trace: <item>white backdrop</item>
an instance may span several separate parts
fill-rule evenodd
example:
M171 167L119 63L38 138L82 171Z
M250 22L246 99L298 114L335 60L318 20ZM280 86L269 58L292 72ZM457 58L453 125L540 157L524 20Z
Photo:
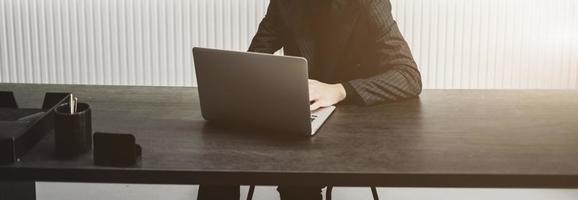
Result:
M0 82L129 85L195 86L191 50L195 46L242 50L246 49L268 4L268 0L0 0ZM402 31L409 43L422 73L426 88L578 88L578 1L574 0L392 0L395 16ZM190 186L181 186L43 183L38 183L38 199L193 199L197 192ZM577 190L550 190L414 189L379 189L383 199L414 199L555 199L562 200L577 199ZM368 188L338 188L334 194L336 199L371 199ZM257 191L255 200L277 198L274 187L264 187Z
M246 49L268 4L268 0L0 0L0 82L90 84L195 86L191 49L195 46L242 50ZM393 0L395 18L411 47L422 72L425 88L578 88L578 1L574 0Z

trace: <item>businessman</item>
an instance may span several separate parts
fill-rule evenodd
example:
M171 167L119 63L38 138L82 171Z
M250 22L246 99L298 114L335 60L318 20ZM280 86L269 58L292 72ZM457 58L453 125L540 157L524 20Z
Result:
M389 0L270 0L266 15L262 20L249 48L251 52L273 53L282 48L286 55L305 57L309 65L309 83L311 110L336 104L341 102L363 105L370 105L413 98L420 94L422 87L420 74L409 48L393 19ZM202 185L199 190L199 199L239 199L239 186L212 186ZM321 199L321 187L293 187L279 186L278 190L282 200L301 199Z

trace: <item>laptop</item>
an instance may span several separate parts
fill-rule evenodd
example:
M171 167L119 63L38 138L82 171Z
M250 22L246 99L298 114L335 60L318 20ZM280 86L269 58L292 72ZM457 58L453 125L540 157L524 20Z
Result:
M286 134L310 136L315 134L334 111L334 106L321 108L311 113L308 89L308 70L306 58L247 52L242 52L194 47L193 53L201 110L203 118L210 121L218 121L250 126L271 130L271 132Z

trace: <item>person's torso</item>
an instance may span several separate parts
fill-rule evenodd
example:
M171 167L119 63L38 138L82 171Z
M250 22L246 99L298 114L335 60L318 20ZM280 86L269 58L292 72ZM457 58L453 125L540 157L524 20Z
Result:
M372 65L376 60L373 54L375 47L375 31L370 29L368 20L364 13L363 9L357 1L345 0L317 1L305 1L314 3L304 3L303 1L293 0L293 10L283 10L281 18L286 26L288 32L284 46L284 53L287 55L306 57L309 62L309 74L310 78L319 80L323 82L334 83L363 77L369 72L363 67ZM299 7L303 9L300 11L294 11ZM278 9L288 9L282 6Z

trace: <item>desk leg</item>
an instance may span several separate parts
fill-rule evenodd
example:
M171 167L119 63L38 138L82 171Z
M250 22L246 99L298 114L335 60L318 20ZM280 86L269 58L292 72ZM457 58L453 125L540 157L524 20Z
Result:
M0 182L0 200L34 200L36 199L36 195L35 182Z

